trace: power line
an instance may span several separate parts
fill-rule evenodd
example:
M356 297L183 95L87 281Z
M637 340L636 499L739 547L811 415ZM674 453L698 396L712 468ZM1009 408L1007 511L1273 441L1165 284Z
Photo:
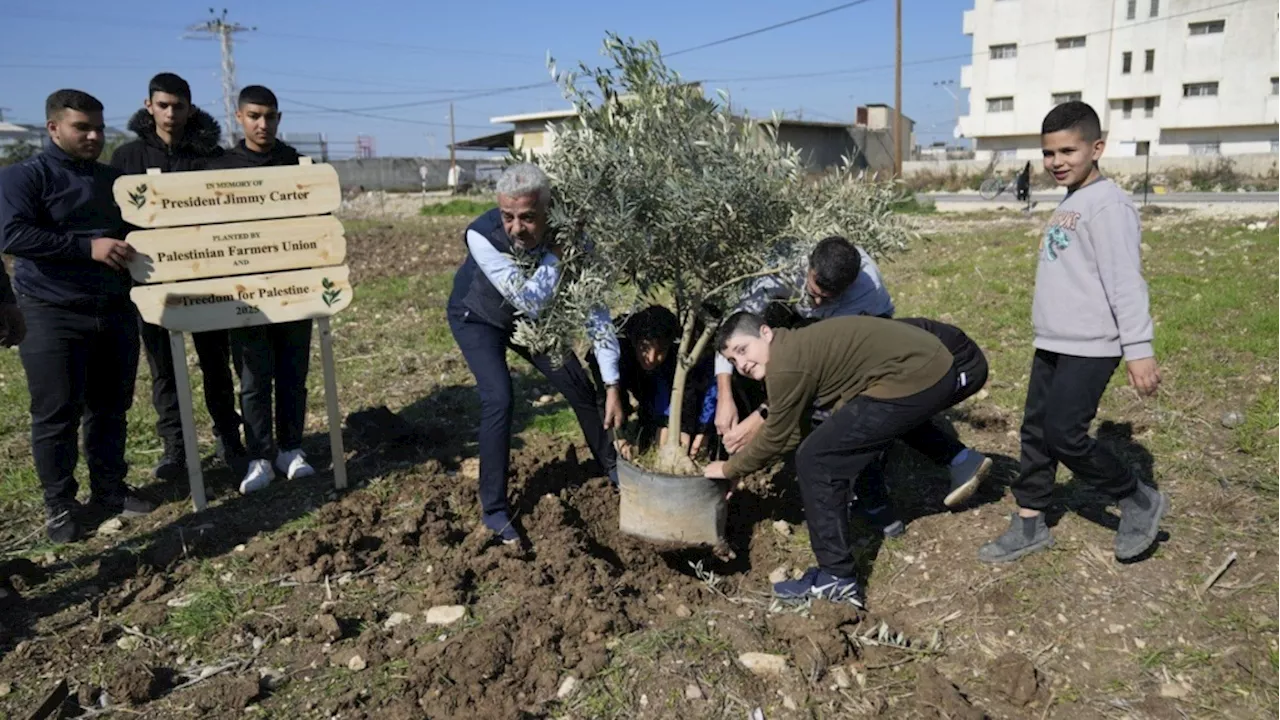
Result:
M833 13L868 2L870 0L855 0L830 8L773 24L760 28L669 53L662 54L664 59L732 42Z
M317 109L325 113L336 113L387 121L398 122L416 125L440 127L447 127L449 123L427 121L379 115L356 110L335 108L309 103L280 96L280 100L294 104ZM459 124L457 127L476 129L490 129L490 126L468 125Z
M704 78L699 82L708 83L751 82L829 77L850 74L855 74L895 68L893 63L823 71L789 73L772 75L714 78ZM1221 4L1126 24L1125 28L1158 22L1178 17L1206 12L1247 3L1251 0L1233 0ZM904 67L932 64L947 61L968 59L990 54L990 50L934 57L902 63ZM1057 43L1057 38L1048 40L1026 43L1019 43L1019 48L1032 47ZM1081 34L1086 37L1113 32L1118 28L1109 27Z

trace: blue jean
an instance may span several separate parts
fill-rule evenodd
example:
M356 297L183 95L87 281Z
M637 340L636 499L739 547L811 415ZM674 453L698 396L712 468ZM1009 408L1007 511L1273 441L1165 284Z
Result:
M511 349L540 371L567 400L575 413L588 445L596 459L607 473L616 467L616 455L608 433L604 428L595 390L588 374L575 356L570 353L557 367L548 355L533 355L525 348L512 344L509 332L478 319L462 308L450 306L447 312L450 329L475 379L481 406L481 416L478 439L480 459L479 492L483 514L487 515L508 510L507 485L514 405L511 374L507 361L506 350Z
M85 455L92 495L100 497L122 493L128 468L125 458L127 413L132 404L139 357L139 341L136 310L126 296L88 300L71 305L54 304L24 295L18 298L29 330L18 351L25 371L30 396L32 454L47 506L54 507L74 500L78 489L74 471L79 460L78 431L83 427Z

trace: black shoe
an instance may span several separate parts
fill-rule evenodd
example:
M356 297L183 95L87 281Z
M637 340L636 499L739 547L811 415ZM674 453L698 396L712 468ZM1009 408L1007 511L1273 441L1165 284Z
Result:
M236 468L238 463L242 463L247 455L246 449L240 439L238 432L234 435L215 434L215 457L229 468Z
M1137 488L1131 495L1120 500L1121 518L1115 542L1115 556L1120 560L1130 560L1143 554L1155 541L1159 532L1159 523L1168 508L1168 498L1162 493L1140 481Z
M139 497L133 489L123 485L120 490L101 496L96 495L90 498L92 504L104 509L111 514L129 517L146 515L152 512L156 507L155 503Z
M80 538L80 528L75 519L75 515L80 508L79 504L73 500L46 506L46 533L51 542L58 544L64 544L74 542Z
M179 440L173 443L166 441L164 453L153 471L154 477L161 480L172 482L180 481L187 476L187 469L183 442Z

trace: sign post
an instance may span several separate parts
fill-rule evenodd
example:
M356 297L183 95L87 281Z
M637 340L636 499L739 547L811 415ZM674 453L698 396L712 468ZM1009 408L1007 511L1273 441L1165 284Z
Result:
M347 487L330 317L350 305L353 294L345 261L345 239L341 223L332 215L342 199L336 172L330 165L315 165L303 157L300 165L162 174L157 170L119 178L112 189L126 222L147 229L131 232L126 239L137 252L128 269L137 284L130 295L144 321L169 330L192 499L197 512L207 505L194 424L194 410L183 334L259 326L302 320L315 320L318 324L335 487Z

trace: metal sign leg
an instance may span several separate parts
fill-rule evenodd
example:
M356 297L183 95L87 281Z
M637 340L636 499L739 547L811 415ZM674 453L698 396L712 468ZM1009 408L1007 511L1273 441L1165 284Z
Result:
M193 402L183 333L179 331L170 331L170 338L183 434L186 460L191 495L195 510L202 511L207 505L194 419Z

